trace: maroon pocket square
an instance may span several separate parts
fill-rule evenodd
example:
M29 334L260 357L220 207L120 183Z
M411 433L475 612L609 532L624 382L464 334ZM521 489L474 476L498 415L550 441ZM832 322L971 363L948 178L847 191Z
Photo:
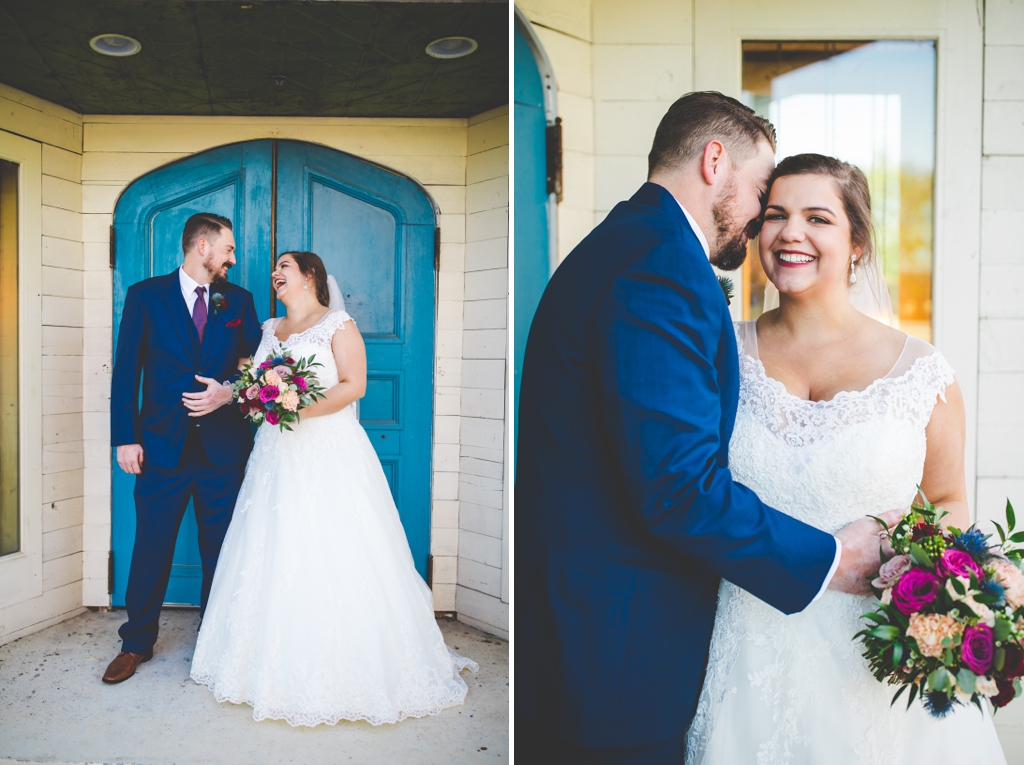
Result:
M231 321L226 324L226 327L230 328L234 327L241 326L242 322L241 319L236 319L232 321Z

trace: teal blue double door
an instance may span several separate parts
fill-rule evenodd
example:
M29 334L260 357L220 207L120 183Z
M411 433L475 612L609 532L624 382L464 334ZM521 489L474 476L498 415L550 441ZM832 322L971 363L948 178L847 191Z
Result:
M181 234L186 219L196 212L211 212L231 218L237 245L237 262L228 279L252 292L260 321L283 313L283 307L273 299L270 278L275 253L298 249L316 252L339 283L347 306L365 339L368 365L366 394L360 405L360 419L376 450L388 480L419 572L426 578L429 553L435 299L435 210L427 194L412 180L344 153L303 142L262 140L229 145L198 154L156 170L130 184L118 201L114 217L114 279L113 334L116 342L127 287L143 279L172 272L182 263ZM112 458L112 503L113 605L123 605L135 535L134 477L123 473ZM191 503L180 528L165 603L198 605L202 574L195 517Z

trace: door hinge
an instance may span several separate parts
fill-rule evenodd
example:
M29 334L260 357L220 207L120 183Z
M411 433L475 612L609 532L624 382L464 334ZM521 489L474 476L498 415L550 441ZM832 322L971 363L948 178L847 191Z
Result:
M427 576L426 581L428 588L432 589L433 579L433 556L428 554L427 567Z
M546 169L547 195L555 194L556 202L562 202L562 121L561 117L556 117L554 123L546 127Z
M113 553L111 550L108 554L108 595L112 595L114 587L114 558Z
M440 272L440 254L441 236L440 227L435 227L434 244L434 257L435 271Z
M115 228L112 224L110 227L109 242L109 265L111 269L115 269L116 257L116 249Z

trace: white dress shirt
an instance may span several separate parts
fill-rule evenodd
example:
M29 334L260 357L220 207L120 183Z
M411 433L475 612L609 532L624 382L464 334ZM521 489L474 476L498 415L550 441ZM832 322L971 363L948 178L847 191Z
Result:
M198 296L195 291L197 287L205 287L204 302L209 310L210 292L211 285L202 285L195 281L185 272L183 268L179 268L179 279L182 293L191 317L193 313L196 300Z
M836 551L834 559L829 571L819 591L813 600L818 600L824 593L834 576L836 572L841 559L842 551L842 546L841 542L837 537L833 537L836 544ZM710 253L708 241L693 217L680 202L676 200L685 216L691 228L698 239L706 255L710 260Z

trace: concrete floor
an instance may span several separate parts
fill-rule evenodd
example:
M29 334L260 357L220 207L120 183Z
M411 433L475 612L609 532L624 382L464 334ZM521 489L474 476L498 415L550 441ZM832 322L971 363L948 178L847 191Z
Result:
M112 687L100 681L104 669L120 648L116 630L125 619L125 612L88 613L0 647L0 763L110 763L139 765L204 764L230 765L372 763L403 764L508 763L508 643L459 622L444 619L439 623L450 647L480 663L480 673L462 673L470 688L466 703L435 716L377 727L362 722L294 729L282 721L254 722L249 705L218 704L207 689L189 680L190 662L195 643L198 612L165 609L154 659L141 666L134 678Z

